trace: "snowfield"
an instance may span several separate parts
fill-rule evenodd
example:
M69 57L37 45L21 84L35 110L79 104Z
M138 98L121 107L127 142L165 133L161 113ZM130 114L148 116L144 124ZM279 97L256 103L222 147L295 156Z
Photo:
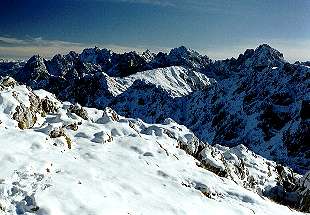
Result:
M62 103L56 100L52 94L42 90L33 92L24 86L11 86L0 89L0 214L79 215L107 215L176 214L180 215L185 214L193 215L204 214L302 214L286 207L278 204L260 195L256 191L242 187L237 180L221 177L208 170L196 159L190 155L196 153L199 147L204 145L186 127L167 119L164 124L148 124L138 119L125 118L117 114L111 109L99 110L89 108L74 110L69 102ZM33 101L34 97L41 99L48 97L51 105L58 108L54 113L39 112L29 118L29 112L24 116L31 120L36 119L34 125L28 129L19 129L29 122L19 123L13 119L18 106L25 105L24 110L34 111ZM234 160L232 154L241 154L248 157L248 168L259 165L251 171L255 176L260 175L267 161L262 158L251 153L247 156L245 148L241 146L233 149L228 153L228 148L222 147L214 148L210 146L212 151L226 153L226 159ZM212 160L213 154L205 149L205 160ZM215 155L214 161L220 168L225 168ZM251 156L257 158L257 163L253 160ZM275 179L273 171L271 181ZM270 161L271 166L276 165Z
M196 90L200 90L206 88L211 84L217 82L213 79L210 79L203 74L199 72L192 71L178 66L171 66L173 67L161 68L150 70L144 71L122 78L108 78L108 83L109 89L112 93L114 97L126 91L134 82L138 80L161 87L163 89L173 98L187 95Z

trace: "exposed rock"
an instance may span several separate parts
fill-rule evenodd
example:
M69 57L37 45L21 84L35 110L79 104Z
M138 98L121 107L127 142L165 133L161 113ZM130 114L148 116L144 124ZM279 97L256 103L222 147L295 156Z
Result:
M65 136L65 132L63 128L61 127L57 128L56 128L51 131L50 130L49 136L52 138L57 138L63 136Z
M300 180L299 185L300 186L298 192L300 193L301 197L299 204L299 209L307 213L309 213L310 211L310 172L308 172L308 173L304 175L304 177Z
M33 111L29 108L22 104L16 108L16 111L13 116L13 119L17 121L18 123L18 127L21 129L25 129L32 128L36 122L37 121L36 112Z
M45 99L41 100L41 104L42 110L46 113L56 113L58 108L57 107L54 102L47 98L43 98Z
M72 123L66 126L69 130L70 129L74 131L77 131L78 129L78 124L76 123Z
M52 138L57 138L64 137L67 145L68 149L71 149L72 147L72 142L71 138L67 135L63 127L57 127L59 128L54 128L54 129L50 131L49 136Z
M3 78L0 80L0 86L7 87L13 87L17 85L17 82L11 77L7 76Z
M156 55L149 50L147 49L146 51L141 54L141 57L148 63L153 60Z
M36 87L43 87L47 85L50 75L47 69L44 58L38 55L34 56L28 60L24 67L15 77L15 79L23 83Z
M250 66L254 66L255 68L274 67L279 66L284 63L284 61L283 54L276 50L272 48L268 45L266 44L262 44L264 45L260 45L257 49L256 48L252 56L246 60L246 64Z
M78 116L79 116L85 120L86 120L90 119L88 118L88 114L86 110L80 105L78 104L74 104L76 105L71 105L68 110L68 111L77 115Z
M39 97L31 93L29 96L30 107L26 107L24 104L20 104L20 105L16 107L15 113L13 115L13 119L17 121L18 123L18 127L21 129L25 129L32 128L35 124L37 120L37 113L38 115L41 111L41 105Z

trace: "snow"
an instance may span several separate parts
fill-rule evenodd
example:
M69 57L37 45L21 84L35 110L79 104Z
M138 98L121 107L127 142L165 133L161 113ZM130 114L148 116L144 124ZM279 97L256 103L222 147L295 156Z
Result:
M20 130L11 117L16 107L22 103L27 104L27 95L33 93L24 86L19 86L12 88L7 88L1 91L0 117L2 122L0 126L0 214L39 214L43 215L124 214L207 214L300 214L288 208L277 204L245 188L226 178L222 178L207 170L197 166L198 161L180 148L180 144L188 145L192 151L197 147L194 136L185 126L179 125L170 119L163 124L148 124L136 119L130 119L119 116L111 109L99 110L86 107L90 120L85 120L74 114L68 112L69 103L57 103L60 107L57 113L40 116L34 127L26 130ZM64 136L56 138L50 138L49 133L52 129L62 127L65 133L72 141L72 149L68 148L67 140ZM42 90L33 92L41 98L49 97L53 100L54 96ZM67 126L75 122L78 126L78 130L72 130ZM17 96L13 97L13 92L17 92ZM233 152L237 154L238 148Z
M127 90L136 80L141 80L154 85L159 86L165 90L173 97L180 97L189 94L195 90L205 88L216 81L207 77L203 74L199 72L191 71L182 67L173 66L166 68L162 68L140 72L124 78L109 78L108 82L110 90L114 96L116 96Z

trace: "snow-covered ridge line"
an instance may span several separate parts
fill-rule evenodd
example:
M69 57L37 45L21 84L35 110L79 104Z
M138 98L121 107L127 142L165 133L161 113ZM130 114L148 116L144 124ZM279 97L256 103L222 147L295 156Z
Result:
M156 214L201 214L212 211L225 214L248 214L253 212L257 214L299 214L286 207L278 205L261 196L282 183L294 182L293 178L300 178L282 166L279 172L279 165L254 154L241 145L230 149L219 146L210 146L200 142L190 130L170 119L165 120L164 124L149 124L139 120L120 116L110 108L99 110L59 102L53 95L43 90L33 91L24 86L16 86L14 80L8 78L2 81L0 95L0 120L0 151L0 213L9 214L25 214L29 213L46 214L103 214L149 213ZM219 178L217 168L226 174ZM19 117L14 117L17 111ZM188 154L194 155L198 160Z
M171 97L180 97L188 95L193 92L199 90L205 89L216 81L207 77L203 74L199 72L188 70L182 67L172 66L173 67L162 68L140 72L123 78L112 78L108 79L108 83L109 89L112 92L113 96L117 96L124 92L130 88L134 82L139 80L162 88L168 92Z

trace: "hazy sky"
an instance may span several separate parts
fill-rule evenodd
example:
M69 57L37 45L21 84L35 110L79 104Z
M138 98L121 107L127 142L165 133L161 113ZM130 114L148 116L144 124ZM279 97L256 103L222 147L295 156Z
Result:
M267 43L284 53L285 57L290 61L299 60L310 60L310 0L165 0L30 0L1 0L0 11L0 58L26 58L37 53L48 57L58 52L63 53L73 50L79 51L86 47L98 46L105 47L121 52L133 49L139 51L149 48L154 51L161 50L165 51L173 47L183 45L196 50L213 58L218 59L236 56L247 48L254 48L262 43Z

